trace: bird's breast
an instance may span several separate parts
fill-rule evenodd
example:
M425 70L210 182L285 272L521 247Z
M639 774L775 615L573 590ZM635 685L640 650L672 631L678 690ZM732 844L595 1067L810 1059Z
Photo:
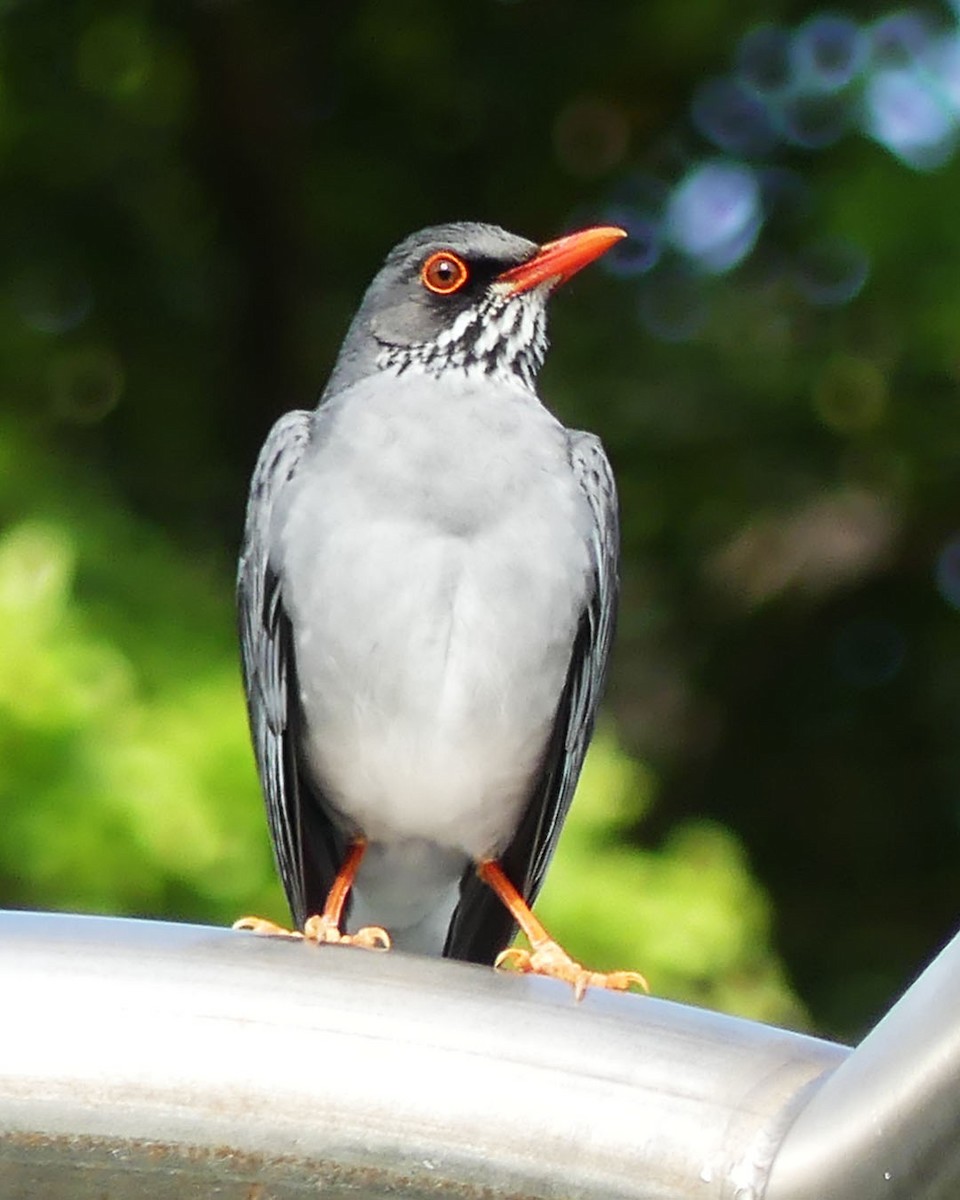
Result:
M495 852L508 840L549 736L591 580L585 507L562 451L562 430L544 421L547 439L521 427L507 436L488 421L475 421L468 430L441 415L431 424L398 422L378 427L366 455L359 452L367 435L357 432L341 447L332 436L299 479L281 530L284 601L293 624L310 764L337 805L372 839L424 837L475 855ZM509 426L516 414L506 413L500 423Z
M358 509L374 513L385 508L455 534L469 534L497 522L515 506L541 503L545 517L565 509L569 518L580 497L573 494L565 430L530 392L482 385L464 374L441 383L428 377L402 377L350 402L345 401L323 418L329 436L317 449L315 461L331 486L344 487Z

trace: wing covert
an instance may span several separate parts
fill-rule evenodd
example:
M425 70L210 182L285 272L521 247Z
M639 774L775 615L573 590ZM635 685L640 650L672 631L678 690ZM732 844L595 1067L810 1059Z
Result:
M324 896L334 877L341 848L335 831L311 782L304 773L300 756L300 706L291 626L283 604L282 580L271 561L271 537L277 498L293 478L310 438L313 413L295 411L285 414L272 429L262 449L252 479L237 581L238 619L243 675L251 734L278 870L296 925L301 927L318 896Z

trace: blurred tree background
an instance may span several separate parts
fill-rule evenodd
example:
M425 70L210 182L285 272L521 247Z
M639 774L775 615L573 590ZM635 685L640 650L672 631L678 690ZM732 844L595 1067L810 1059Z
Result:
M958 13L946 3L888 13L879 0L824 12L810 3L743 0L475 0L458 6L437 0L147 0L0 1L0 167L3 177L0 355L0 904L227 922L246 910L284 917L247 741L233 630L232 579L249 474L268 427L284 409L312 405L362 290L387 250L409 231L442 219L487 219L541 241L589 220L620 220L634 236L607 265L582 275L555 301L543 392L564 420L602 435L621 481L625 597L606 717L541 907L571 948L596 964L643 968L658 993L853 1038L880 1014L960 924L960 206Z

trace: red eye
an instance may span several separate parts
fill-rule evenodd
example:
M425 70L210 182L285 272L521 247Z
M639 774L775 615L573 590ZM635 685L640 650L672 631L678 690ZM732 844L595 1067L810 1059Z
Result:
M434 253L423 264L420 275L421 281L427 289L439 295L449 295L459 290L467 281L469 274L466 264L454 252L443 250Z

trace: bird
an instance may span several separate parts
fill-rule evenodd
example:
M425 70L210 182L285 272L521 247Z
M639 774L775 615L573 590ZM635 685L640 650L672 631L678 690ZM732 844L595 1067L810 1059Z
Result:
M252 477L237 582L239 637L250 730L277 864L296 928L289 930L259 917L241 917L235 928L465 960L563 979L581 996L588 987L648 988L640 973L588 971L555 941L532 912L579 778L607 671L619 588L619 516L614 474L598 437L565 428L540 400L536 381L547 350L546 307L552 291L627 235L619 227L592 226L540 245L489 223L455 222L421 229L392 249L362 298L316 408L281 415L265 441ZM508 946L519 924L531 949Z

